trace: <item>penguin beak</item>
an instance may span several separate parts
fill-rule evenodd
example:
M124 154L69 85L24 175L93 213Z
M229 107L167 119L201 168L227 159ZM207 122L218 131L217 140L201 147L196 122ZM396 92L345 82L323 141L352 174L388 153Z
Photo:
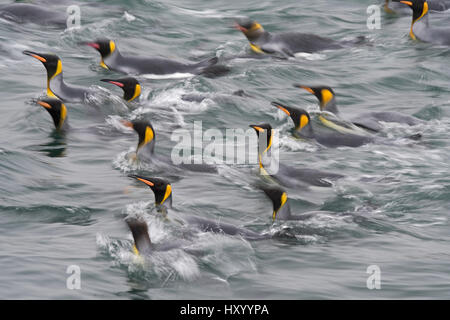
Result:
M134 126L132 122L125 120L121 120L121 122L124 126L134 129Z
M260 132L264 132L264 129L256 125L250 125L250 127L251 127L257 131Z
M315 92L312 88L297 84L294 84L294 87L300 88L305 90L311 93L311 94L315 94Z
M131 177L132 177L142 182L151 187L155 186L154 185L154 183L147 179L136 176L132 176L134 175L130 176Z
M102 79L99 81L107 82L113 84L122 88L124 87L124 84L120 82L112 80L106 79Z
M278 103L274 102L271 103L271 104L276 107L283 111L284 112L289 116L291 116L291 114L289 110L285 107Z
M248 29L240 25L236 22L234 24L234 28L241 31L241 32L245 32L244 33L248 31Z
M37 53L32 52L27 50L23 51L23 54L33 57L42 62L45 63L47 62L47 60L39 54Z
M155 184L150 181L142 178L140 178L136 177L136 179L146 184L151 187L155 186L153 185Z
M85 42L87 43L83 43L86 45L92 47L97 50L99 50L100 49L100 45L98 43L92 42Z
M38 104L47 109L52 109L51 105L43 101L37 101L37 105Z
M398 1L401 3L408 4L406 5L413 6L413 3L410 1Z

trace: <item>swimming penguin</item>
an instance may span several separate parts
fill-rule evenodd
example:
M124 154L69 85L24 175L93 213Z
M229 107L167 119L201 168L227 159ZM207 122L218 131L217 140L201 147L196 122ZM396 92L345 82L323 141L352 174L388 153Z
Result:
M385 0L384 9L387 13L394 14L405 15L409 15L411 14L411 10L408 6L408 5L401 3L393 2L390 0ZM446 0L427 0L430 12L431 11L437 11L435 12L444 11L450 9L450 1Z
M41 54L25 50L23 54L33 57L43 63L47 71L47 95L50 97L58 98L64 102L83 102L87 96L94 93L93 89L71 85L66 84L63 79L62 63L59 57L53 54Z
M133 251L137 256L141 257L145 257L150 255L156 251L168 251L174 249L182 249L183 243L182 242L172 241L169 243L160 243L156 244L151 241L148 229L147 223L143 220L133 217L129 217L125 219L125 221L129 228L132 234L134 243L133 247Z
M419 40L421 41L439 45L450 45L450 28L434 28L430 26L429 21L428 12L429 14L429 4L424 0L413 0L409 1L397 0L393 0L396 2L400 2L406 4L412 8L412 22L410 30L410 37L414 40Z
M422 123L423 121L414 117L394 111L384 111L380 112L367 112L350 119L351 124L363 129L373 132L378 132L382 130L381 122L393 122L405 124L412 126ZM340 115L336 101L336 96L332 88L325 86L320 86L314 87L297 84L294 84L294 87L301 88L316 96L319 101L320 110L331 113L340 118ZM344 133L358 133L353 127L346 122L339 121L339 119L333 119L322 114L319 118L323 124ZM352 130L342 130L342 127Z
M271 235L260 234L251 230L234 226L230 224L214 221L199 217L189 216L182 217L189 225L193 225L205 232L223 233L228 235L241 236L249 240L260 240L269 238ZM167 218L168 210L172 208L172 187L167 181L157 178L150 178L134 175L130 176L131 177L146 184L153 192L155 197L155 203L158 211L162 213L164 218Z
M305 109L289 107L277 102L272 102L272 105L278 108L290 116L293 121L295 126L294 131L294 135L297 137L307 139L315 139L318 143L327 147L338 147L342 146L353 147L358 147L374 141L374 138L369 136L349 133L345 133L337 131L329 132L324 132L316 130L313 127L310 116Z
M133 75L139 75L143 74L150 75L161 75L176 74L197 75L208 71L208 68L213 66L218 62L218 58L216 57L197 63L191 64L187 64L163 58L155 57L125 56L120 53L115 42L113 40L105 39L100 39L93 42L87 42L85 44L97 50L101 55L101 60L100 65L104 68L111 70Z
M37 101L37 105L38 104L43 107L48 111L52 118L54 122L55 127L57 131L66 131L70 128L67 119L67 108L59 99L49 98L45 98Z
M12 4L0 5L0 17L14 22L22 24L27 23L33 23L46 26L50 26L67 27L67 17L65 11L61 11L51 10L44 6L37 5L33 4L23 3L10 3Z
M281 220L304 220L311 217L314 213L312 212L299 215L293 215L292 216L287 193L284 189L274 186L263 186L259 188L261 188L267 196L272 202L273 206L272 221Z
M148 227L145 221L134 218L129 218L125 220L132 234L134 242L133 250L135 254L140 255L149 255L153 250L153 245L151 241L149 236Z
M290 187L305 187L305 184L308 185L323 187L331 187L333 181L344 177L342 175L308 168L295 168L287 166L277 162L274 167L274 160L271 151L274 133L270 124L261 124L259 125L249 125L256 131L258 138L258 160L261 176L270 180L271 178L285 186ZM266 141L261 141L261 139L266 139Z
M141 93L141 86L137 79L133 77L126 77L114 80L108 79L102 79L99 81L107 82L115 85L123 89L124 94L123 99L129 102L133 101L139 97Z
M143 120L125 121L125 120L121 122L124 126L131 128L137 133L139 138L138 145L136 151L136 157L140 160L151 162L155 160L167 164L173 164L172 159L158 155L154 152L156 135L152 125L149 121ZM182 163L176 166L179 168L192 171L210 173L217 173L217 168L211 165L205 164L188 164Z
M277 54L283 57L294 57L295 53L313 53L319 51L331 49L341 49L353 43L361 42L364 37L360 37L357 41L337 41L312 34L293 32L289 32L277 34L272 34L264 30L264 29L258 22L248 19L241 19L235 21L235 26L238 30L242 31L249 41L251 50L256 53L263 54Z

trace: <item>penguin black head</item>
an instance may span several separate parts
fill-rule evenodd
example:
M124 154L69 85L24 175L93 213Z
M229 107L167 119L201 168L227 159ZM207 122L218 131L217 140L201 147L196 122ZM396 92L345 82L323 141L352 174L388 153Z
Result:
M95 49L100 53L102 58L100 64L103 68L108 69L109 69L107 65L105 64L104 59L108 57L112 54L117 51L116 45L114 41L109 39L97 39L96 41L92 42L88 42L84 43L84 44L94 48Z
M288 203L288 197L286 191L278 187L269 187L261 187L261 188L267 196L272 201L273 207L273 211L272 218L274 222L277 219L288 219L290 215L290 209Z
M403 3L409 6L413 11L413 23L418 20L422 17L429 11L429 7L427 1L425 0L412 0L408 1L398 0L393 0L394 2L398 2Z
M94 41L85 43L87 45L94 48L95 49L101 54L102 58L104 58L108 56L116 50L116 45L114 41L109 39L103 38Z
M268 143L264 146L266 147L265 151L269 150L272 144L272 140L273 136L272 128L270 124L264 123L266 124L254 125L248 125L257 131L256 132L259 140L260 139L262 135L262 137L266 136L266 143Z
M56 129L59 130L63 129L64 124L66 123L67 113L67 109L66 107L60 100L52 98L44 98L46 99L41 99L37 101L37 104L41 105L43 107L49 112L52 117Z
M145 221L132 217L125 220L133 236L134 244L133 249L134 253L138 255L151 253L152 245L148 231L148 227Z
M153 154L154 148L155 132L153 128L153 127L149 121L142 120L126 121L121 121L124 125L133 129L138 133L139 139L137 150L138 151L145 146L148 145L150 146L150 150Z
M298 84L295 84L292 86L303 89L315 95L319 101L321 111L327 111L335 113L337 113L337 109L335 107L333 103L329 103L335 101L335 94L332 88L327 86L323 86L311 87Z
M158 205L166 205L171 207L172 197L172 188L170 184L166 181L162 179L158 178L149 178L136 175L131 175L130 177L134 178L144 183L151 188L154 193L155 197L155 203Z
M101 79L101 81L106 82L113 84L122 88L124 92L124 96L123 97L125 100L130 102L139 97L141 93L141 87L138 81L133 77L125 77L116 80L106 79Z
M299 132L307 126L310 122L310 117L308 113L304 109L298 108L289 107L277 102L272 102L271 104L286 113L286 114L290 116L293 121L295 126L295 130Z
M235 28L242 31L249 41L255 41L260 35L264 33L264 28L258 23L257 22L247 18L242 18L244 19L239 19L235 21Z
M26 50L22 52L24 53L23 54L33 57L38 60L42 62L45 67L47 71L48 80L50 80L60 73L62 73L62 65L61 61L59 57L53 54L43 54L37 53L30 51Z

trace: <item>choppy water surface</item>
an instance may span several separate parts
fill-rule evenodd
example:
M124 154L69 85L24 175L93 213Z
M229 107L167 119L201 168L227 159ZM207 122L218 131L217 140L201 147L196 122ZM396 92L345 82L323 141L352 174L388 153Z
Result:
M412 42L408 36L410 17L382 17L382 29L373 31L366 29L367 6L377 1L352 0L302 1L115 1L97 1L89 6L81 2L81 29L69 30L0 21L0 111L0 299L141 299L211 299L450 298L449 176L450 96L450 49ZM203 121L203 129L248 128L249 124L268 122L281 131L280 147L282 161L298 167L304 166L341 173L347 176L332 187L288 191L293 212L322 211L307 221L271 224L271 201L252 186L256 176L248 168L223 166L217 174L176 173L159 168L140 167L125 158L137 145L136 135L119 124L123 119L150 118L157 133L157 152L169 155L174 144L169 137L174 128L192 129L194 119ZM270 31L304 31L339 39L366 35L369 44L349 49L324 52L288 60L235 59L226 61L232 72L219 78L194 77L175 79L140 79L144 88L140 102L128 107L119 88L98 81L104 77L120 76L99 67L99 55L93 49L77 43L105 36L116 40L122 52L156 55L187 61L198 61L215 55L223 59L248 52L248 43L240 32L232 28L233 17L251 16ZM395 110L427 121L415 127L386 123L385 130L392 144L371 144L358 148L328 149L290 138L291 121L269 103L275 99L312 111L318 110L316 98L291 86L296 83L332 85L344 118L370 110ZM250 242L241 238L201 232L188 237L179 229L156 216L152 191L126 176L135 173L170 178L174 192L172 216L193 215L227 222L269 234L287 227L296 237ZM45 92L45 69L38 61L20 53L24 50L56 53L62 58L66 82L97 87L99 94L94 103L99 109L79 104L68 104L71 125L76 129L65 136L55 134L49 115L33 101ZM185 249L158 253L145 263L131 254L132 238L123 221L125 215L140 216L148 222L152 240L158 244L183 240ZM81 269L81 290L66 289L67 266L78 265ZM381 290L367 290L367 269L371 264L381 267ZM432 16L433 24L449 25L450 13L446 12ZM207 94L207 99L199 103L182 101L184 94ZM420 131L424 135L420 142L402 138ZM242 88L250 97L235 96L231 93ZM54 8L65 11L66 4Z

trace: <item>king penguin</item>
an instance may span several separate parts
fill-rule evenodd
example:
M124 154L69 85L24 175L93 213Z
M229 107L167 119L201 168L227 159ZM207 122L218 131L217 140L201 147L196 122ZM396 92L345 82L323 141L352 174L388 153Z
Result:
M410 31L410 36L413 40L417 40L438 45L443 45L450 46L450 28L444 27L437 28L430 26L428 12L429 14L429 5L427 1L423 0L413 0L409 1L397 0L393 1L404 3L412 8L412 21Z
M332 132L325 132L321 130L316 130L313 126L309 113L305 110L300 108L289 107L277 102L272 102L272 105L278 108L290 116L294 124L294 136L305 139L311 139L315 140L320 144L327 147L339 147L343 146L352 147L358 147L370 143L374 141L374 137L363 135L349 133L345 133L335 130Z
M339 118L336 119L331 119L325 115L318 116L323 124L339 131L353 133L347 130L342 130L342 126L345 126L357 134L359 133L347 123L340 122L340 114L337 105L335 92L329 86L318 86L314 87L297 84L294 84L294 87L301 88L316 96L319 101L319 106L321 111L331 113ZM380 112L366 112L351 119L350 118L350 123L360 128L373 132L378 132L382 130L382 126L379 122L393 122L405 124L412 126L422 123L423 121L414 117L394 111L384 111Z
M154 243L151 241L149 232L147 224L143 219L132 217L127 217L125 221L132 234L134 243L133 248L133 252L139 257L145 258L150 257L152 253L156 252L167 251L174 249L181 249L186 251L184 247L184 242L177 241L173 241L166 243Z
M53 120L56 130L60 132L65 132L69 130L69 126L67 118L67 108L60 100L52 98L45 98L43 99L37 100L37 104L45 108L51 116Z
M155 142L156 134L154 129L152 125L149 121L145 120L139 120L129 121L123 120L122 123L125 126L133 129L138 135L139 139L136 151L136 157L141 161L150 162L157 161L161 163L169 164L173 164L172 159L155 153ZM212 173L217 173L218 171L216 167L211 165L205 164L188 164L182 163L176 166L176 167L182 170L188 170L197 172Z
M102 79L99 81L107 82L115 85L119 87L123 90L124 94L123 99L129 102L133 101L139 98L139 97L141 93L141 86L137 79L133 77L125 77L118 79L114 80L110 79Z
M241 236L248 240L261 240L270 238L270 235L262 234L243 228L237 227L233 225L216 221L214 221L195 216L186 216L182 218L190 225L192 225L205 232L223 233L228 235L237 236ZM168 210L172 208L172 188L169 182L163 179L157 178L151 178L133 175L131 177L145 184L153 191L155 199L155 204L159 212L162 213L164 218L167 218L168 214Z
M66 84L63 79L62 63L59 57L53 54L42 54L25 50L23 54L30 56L42 62L47 72L47 95L50 97L58 98L64 102L81 102L85 101L86 97L94 93L93 89L71 85Z
M48 26L55 26L65 28L67 27L67 17L64 11L51 10L44 6L28 3L12 3L10 4L0 5L0 17L6 19L22 24L27 23L34 23L39 25Z
M407 15L411 15L411 9L405 4L394 2L390 0L385 0L384 9L387 13L394 14L403 15L401 16ZM450 1L446 0L427 0L429 6L429 10L438 12L443 11L450 9Z
M260 124L258 125L249 125L255 130L258 137L258 156L259 170L262 178L266 178L266 180L272 181L272 179L281 184L287 187L304 188L307 186L330 187L334 184L331 182L344 177L342 175L308 168L296 168L284 165L279 163L278 159L274 159L272 152L273 137L274 135L272 128L270 124Z
M309 213L305 213L300 215L295 215L291 214L291 210L287 193L284 189L276 186L262 186L260 187L273 204L272 219L274 222L278 220L304 220L311 217L314 213L313 212Z
M97 50L101 56L101 60L100 64L103 68L131 75L153 75L157 76L175 74L196 75L209 71L207 70L218 62L217 56L199 63L187 64L172 60L156 57L144 57L133 55L129 55L125 56L120 53L115 41L107 39L99 39L93 42L87 42L85 44Z
M301 33L297 32L289 32L274 34L268 32L257 22L247 18L243 19L235 20L235 27L243 33L249 41L251 50L256 53L261 54L275 54L284 57L294 57L296 53L312 53L325 50L336 49L340 49L352 44L356 44L363 41L364 37L361 37L354 41L337 41L332 39L326 38L312 34Z

